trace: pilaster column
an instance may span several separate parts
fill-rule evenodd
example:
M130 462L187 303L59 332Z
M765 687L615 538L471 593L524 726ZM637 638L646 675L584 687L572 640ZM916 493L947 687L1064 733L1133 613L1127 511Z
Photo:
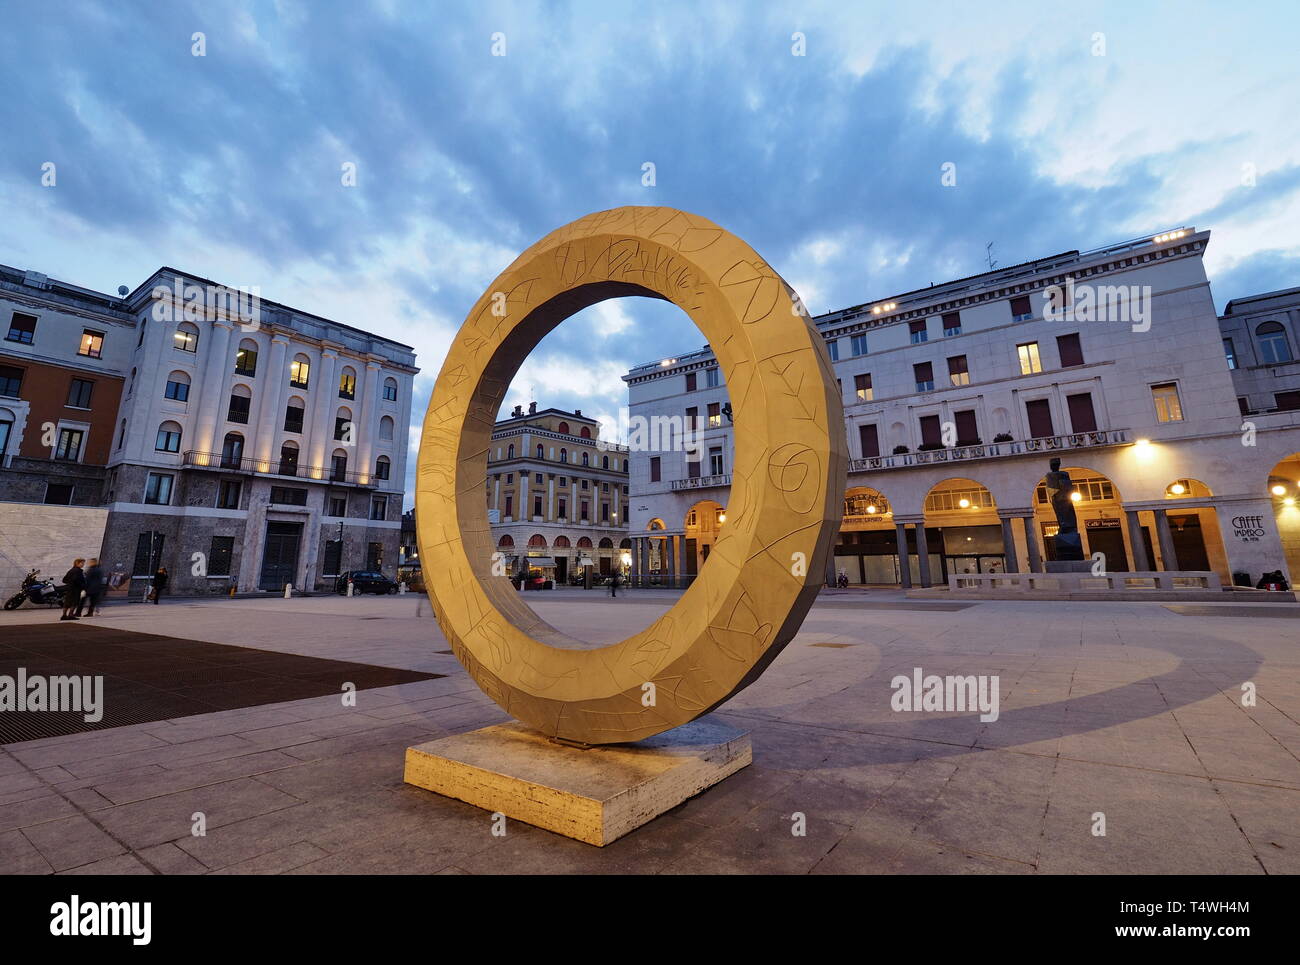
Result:
M229 347L232 325L224 320L213 320L208 336L209 344L202 385L197 402L199 415L192 445L193 450L206 453L213 452L214 438L218 419L224 416L227 377L231 369ZM183 444L182 451L191 447Z
M1019 573L1019 568L1018 552L1016 548L1012 523L1012 517L1004 516L1001 520L1002 536L1004 544L1004 573Z
M1154 564L1147 556L1146 547L1140 520L1140 510L1125 510L1130 545L1131 549L1132 569L1137 572L1149 572L1154 570Z
M333 421L337 408L337 387L335 382L337 353L334 349L327 347L322 350L320 359L316 366L321 371L309 373L309 391L312 397L312 406L309 466L323 468L317 478L328 478L330 471L330 455L333 450Z
M283 418L284 405L287 398L288 378L286 358L289 341L284 335L274 334L271 341L271 355L268 366L261 376L260 394L262 399L257 430L256 456L260 469L264 466L270 470L274 461L278 460L278 455L274 450L278 421Z
M912 585L910 565L910 557L907 538L907 525L901 522L895 523L898 560L899 558L900 580L901 586L905 589L910 589Z
M920 584L923 589L932 586L929 565L929 558L927 534L924 522L918 522L915 526Z
M1025 516L1021 518L1027 548L1029 572L1043 572L1041 557L1039 549L1035 521L1035 516Z
M1166 509L1153 510L1162 558L1162 570L1169 571L1179 569L1177 557L1169 524Z
M379 387L380 362L369 360L366 364L366 371L359 415L354 416L353 438L357 445L358 461L357 471L364 474L362 478L369 480L374 472L373 458L374 450L374 441L377 435L377 414L380 408Z
M552 521L556 520L555 511L555 482L553 477L549 477L547 483L547 520Z
M639 538L633 537L631 540L631 577L634 582L638 579L641 571L640 564L640 559Z

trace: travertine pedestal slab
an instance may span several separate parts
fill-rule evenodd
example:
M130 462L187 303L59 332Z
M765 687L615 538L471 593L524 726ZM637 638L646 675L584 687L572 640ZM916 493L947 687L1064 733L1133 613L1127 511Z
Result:
M575 839L602 847L752 763L750 735L709 716L633 744L604 745L582 748L559 743L515 721L408 747L405 765L405 782Z

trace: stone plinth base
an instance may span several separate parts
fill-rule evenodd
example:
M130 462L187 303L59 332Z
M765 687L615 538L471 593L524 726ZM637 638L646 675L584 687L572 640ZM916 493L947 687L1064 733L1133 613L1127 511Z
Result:
M597 846L608 844L751 763L752 751L749 735L709 716L637 743L580 748L556 742L514 721L409 747L406 753L404 780L413 785Z

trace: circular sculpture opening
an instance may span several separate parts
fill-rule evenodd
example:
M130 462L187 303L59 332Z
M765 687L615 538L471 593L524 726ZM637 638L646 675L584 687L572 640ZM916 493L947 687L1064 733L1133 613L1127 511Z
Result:
M623 207L586 216L551 233L521 254L476 302L448 352L426 414L418 461L416 504L420 553L433 610L452 650L479 686L511 716L553 737L593 744L636 741L692 721L753 682L795 634L822 584L842 510L846 463L842 408L824 341L793 298L791 289L747 244L706 219L664 207ZM714 349L734 407L735 455L726 521L705 568L672 608L648 627L616 644L589 650L541 620L494 565L494 545L486 512L487 455L496 414L518 367L543 337L569 316L598 301L628 294L672 301L689 315Z

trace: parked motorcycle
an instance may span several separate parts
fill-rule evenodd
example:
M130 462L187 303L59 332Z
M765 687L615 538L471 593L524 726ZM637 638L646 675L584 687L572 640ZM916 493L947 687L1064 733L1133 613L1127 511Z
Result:
M36 605L54 606L61 605L64 588L56 584L53 580L39 578L40 569L33 569L27 574L22 583L20 591L4 603L3 610L15 610L26 600Z

